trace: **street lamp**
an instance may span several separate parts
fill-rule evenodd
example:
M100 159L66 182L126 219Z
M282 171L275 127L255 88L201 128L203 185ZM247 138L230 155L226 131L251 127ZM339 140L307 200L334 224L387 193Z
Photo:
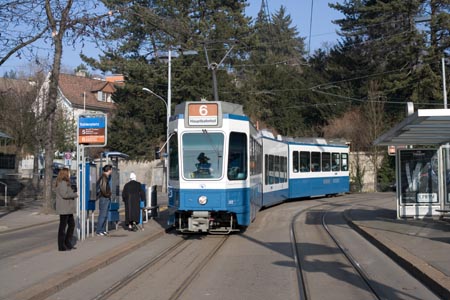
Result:
M169 172L169 157L168 159L169 151L169 125L171 113L169 103L170 99L168 96L168 101L166 102L162 97L151 90L147 88L142 88L142 90L146 92L151 94L159 99L159 100L163 101L166 107L167 114L166 121L166 139L165 144L167 156L166 159L166 192L168 193ZM169 85L169 90L170 88L170 84ZM170 83L170 79L169 82Z
M171 62L172 52L169 48L168 53L168 83L167 98L167 102L159 95L147 88L143 88L142 90L151 94L163 101L166 106L167 113L166 128L166 151L167 155L166 166L166 171L167 175L166 182L166 190L168 194L169 172L169 154L170 156L169 140L170 136L169 131L169 126L171 114L171 94L172 96L171 89ZM198 51L190 50L180 52L184 55L196 55Z

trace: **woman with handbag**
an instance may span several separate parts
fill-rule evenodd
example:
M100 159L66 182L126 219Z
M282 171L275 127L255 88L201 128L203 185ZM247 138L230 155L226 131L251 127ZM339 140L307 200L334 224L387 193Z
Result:
M76 249L72 244L72 239L75 226L75 223L73 214L76 213L76 203L75 199L79 196L72 189L70 183L70 174L68 168L64 168L60 170L56 179L55 189L56 195L56 211L60 216L60 220L58 234L58 247L59 251L68 251L72 249Z

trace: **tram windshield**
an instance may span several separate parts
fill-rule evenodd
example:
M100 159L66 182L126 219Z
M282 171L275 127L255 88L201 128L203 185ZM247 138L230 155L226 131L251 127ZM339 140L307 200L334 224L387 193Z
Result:
M206 130L200 133L185 133L182 137L183 175L186 179L195 178L216 179L222 177L223 156L224 144L224 135L221 133L208 133Z

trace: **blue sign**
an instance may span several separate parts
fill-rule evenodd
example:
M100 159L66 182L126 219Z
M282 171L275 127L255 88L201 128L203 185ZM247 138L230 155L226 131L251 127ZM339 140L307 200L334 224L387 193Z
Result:
M105 117L81 117L80 115L79 122L79 128L105 128Z
M107 141L106 115L102 116L79 116L78 127L78 143L80 144L100 146L105 146Z

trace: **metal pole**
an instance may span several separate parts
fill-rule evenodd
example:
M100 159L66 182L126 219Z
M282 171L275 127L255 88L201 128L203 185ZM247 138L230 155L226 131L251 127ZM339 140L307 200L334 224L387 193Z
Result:
M81 181L80 174L80 170L81 172L80 165L80 146L78 138L79 138L78 134L79 130L79 117L78 115L77 126L77 155L77 162L76 160L77 166L77 177L76 175L77 181L77 190L78 196L76 200L76 224L77 236L78 240L81 240L81 233L80 228L81 230L80 213L81 194L80 192L81 188L80 179Z
M213 87L214 99L215 101L219 101L218 92L217 82L216 73L216 68L214 65L212 68L211 66L213 81Z
M86 236L86 196L86 183L86 162L84 150L84 145L81 145L82 166L81 168L82 172L81 193L81 198L80 196L81 204L81 240L85 240Z
M446 58L442 57L442 71L443 89L444 107L445 109L449 108L447 106L447 99L446 82L445 65L445 59Z
M166 162L166 189L167 195L169 192L169 166L170 162L169 158L170 152L169 133L169 126L171 114L171 51L169 48L168 55L168 83L167 104L167 114L166 135L166 139L167 143L166 148L167 153Z

